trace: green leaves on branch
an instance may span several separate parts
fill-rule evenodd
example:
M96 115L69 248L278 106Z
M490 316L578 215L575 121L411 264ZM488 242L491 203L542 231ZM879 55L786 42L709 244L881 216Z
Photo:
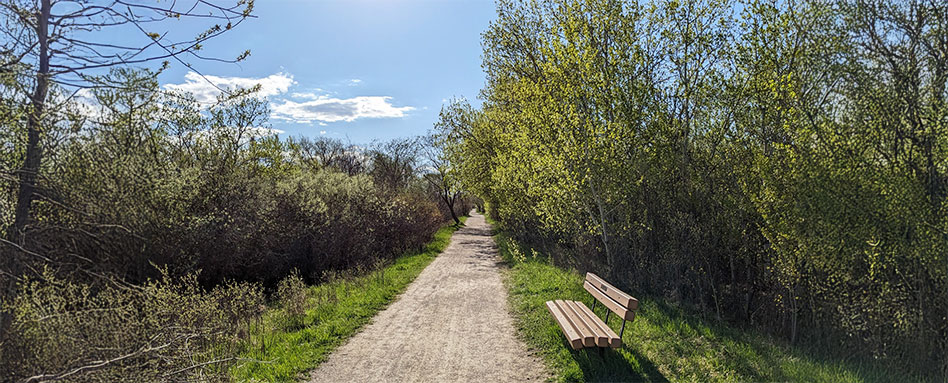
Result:
M482 108L474 109L462 100L444 108L440 128L465 186L484 199L504 224L525 239L560 249L569 261L641 289L686 302L730 320L760 324L793 340L832 342L921 371L934 371L945 360L944 321L948 275L948 111L945 107L948 54L942 36L948 34L948 7L939 4L796 1L748 1L736 6L722 1L664 1L646 5L627 1L522 1L499 1L497 18L484 34L484 65L487 76ZM918 355L918 351L932 358L899 359L900 353Z

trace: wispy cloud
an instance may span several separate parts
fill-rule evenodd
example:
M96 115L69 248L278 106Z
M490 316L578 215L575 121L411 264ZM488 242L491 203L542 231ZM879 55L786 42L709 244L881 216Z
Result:
M165 89L191 93L199 103L210 104L215 102L222 89L227 90L248 89L260 84L260 89L256 96L265 97L275 96L285 93L296 83L292 75L280 72L263 78L237 77L225 77L209 75L202 76L195 72L188 72L185 76L185 82L178 84L164 84Z
M305 123L311 123L315 121L324 122L333 122L344 121L349 122L362 118L399 118L404 117L406 113L416 108L408 106L399 107L392 105L390 96L362 96L344 99L325 97L307 101L299 102L284 99L282 103L276 103L272 105L273 113L272 117L276 119Z
M259 126L247 126L245 127L222 127L212 130L203 130L192 133L192 137L198 140L210 140L216 137L228 137L228 139L237 138L240 145L244 145L248 143L252 140L277 135L284 134L285 131L269 127Z
M221 92L218 88L226 89L250 88L260 84L260 90L256 96L267 97L271 100L272 119L288 122L310 124L315 123L322 127L329 123L342 121L349 122L364 118L401 118L417 108L410 106L397 106L393 105L391 96L359 96L348 98L339 98L331 91L316 87L308 87L290 92L298 85L291 74L281 72L263 78L239 77L228 77L208 75L202 76L195 72L190 72L185 75L185 81L181 83L164 85L165 89L192 93L199 102L206 104L214 103ZM343 82L349 86L360 86L362 79L354 78Z
M325 90L320 88L316 88L311 92L294 92L290 94L290 98L301 99L311 99L313 100L328 97L330 93Z
M249 135L255 138L259 138L283 134L285 133L285 131L268 127L251 127L245 134Z

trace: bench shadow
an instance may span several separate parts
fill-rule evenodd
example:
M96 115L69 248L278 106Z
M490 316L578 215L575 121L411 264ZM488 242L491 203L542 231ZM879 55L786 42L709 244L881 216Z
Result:
M624 346L618 349L602 349L592 348L570 351L573 357L582 371L584 380L588 382L669 382L668 378L664 376L648 358L632 349ZM569 346L564 342L565 348Z
M837 365L839 369L856 377L856 381L878 381L880 376L885 376L878 365L855 358L849 359L834 353L829 348L821 349L804 345L792 345L783 340L764 334L753 328L732 327L719 320L702 318L700 314L681 307L674 307L658 299L647 298L640 301L649 312L649 319L655 327L671 329L684 329L683 333L674 335L684 344L691 342L687 333L693 331L699 333L713 335L701 337L701 345L692 345L692 349L699 347L725 349L730 345L742 345L740 352L727 352L727 361L734 373L749 381L797 381L806 376L797 375L803 370L804 375L808 370L782 366L789 357L799 361L813 361L814 365L823 362L829 362ZM918 381L914 378L908 378L904 381Z

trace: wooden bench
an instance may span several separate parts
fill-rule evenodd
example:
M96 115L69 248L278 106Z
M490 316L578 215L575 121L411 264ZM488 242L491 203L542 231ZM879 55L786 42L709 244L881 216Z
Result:
M619 348L622 344L621 338L626 322L633 320L639 302L634 298L611 285L593 273L587 273L584 283L584 288L595 298L592 309L588 308L583 302L559 300L545 302L546 306L560 327L573 349L577 350L590 347L609 348ZM618 335L606 324L611 313L615 313L623 319L622 326ZM605 321L599 319L594 311L597 301L607 307Z

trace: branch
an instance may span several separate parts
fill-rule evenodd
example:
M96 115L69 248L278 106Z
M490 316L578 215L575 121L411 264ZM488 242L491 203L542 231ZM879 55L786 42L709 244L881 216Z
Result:
M133 358L141 355L169 347L185 336L182 336L160 346L152 347L146 347L144 346L136 351L107 360L95 361L87 365L78 367L56 374L46 374L33 376L23 381L26 382L36 382L60 380L84 371L94 371L106 367L111 364L127 359ZM192 334L187 337L193 337Z

